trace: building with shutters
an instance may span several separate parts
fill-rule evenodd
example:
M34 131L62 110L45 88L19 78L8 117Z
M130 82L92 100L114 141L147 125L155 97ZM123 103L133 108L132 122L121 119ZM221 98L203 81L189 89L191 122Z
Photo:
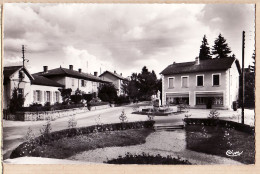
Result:
M23 95L25 98L24 106L29 106L30 104L37 103L44 105L47 102L51 102L49 103L53 104L57 102L61 102L61 98L60 93L58 89L63 87L65 86L61 84L47 78L36 75L31 75L27 69L22 67L23 66L11 66L7 67L4 67L4 71L3 72L4 76L3 91L3 109L7 109L9 104L9 102L12 97L12 95L14 88L18 88L18 95Z
M162 77L162 105L171 104L177 104L183 102L188 104L192 107L197 108L220 108L231 109L233 102L238 100L239 94L239 77L241 73L239 62L236 58L228 57L224 58L205 60L200 60L196 57L195 61L190 62L176 63L175 62L167 67L160 73Z

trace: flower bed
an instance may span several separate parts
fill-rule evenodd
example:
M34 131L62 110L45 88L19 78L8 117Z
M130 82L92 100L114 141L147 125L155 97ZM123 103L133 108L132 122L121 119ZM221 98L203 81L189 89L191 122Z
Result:
M105 143L104 147L108 147L116 145L120 145L122 146L127 145L131 145L142 142L153 130L154 121L143 121L141 122L136 122L122 123L99 125L79 128L75 128L67 129L42 135L27 142L25 142L18 146L11 154L10 158L15 158L25 156L35 156L54 157L61 158L61 156L65 158L75 154L76 152L88 150L94 148L91 146L87 148L85 147L92 143L86 139L87 136L91 136L94 142L95 138L100 139L98 142L100 143L95 143L95 148L102 147ZM59 153L55 154L52 148L54 146ZM73 143L73 147L68 146L69 143ZM120 130L125 131L129 131L124 133L120 133ZM71 140L75 137L75 142ZM101 138L98 136L95 135L102 135ZM128 133L132 135L128 137ZM43 151L46 153L39 153ZM101 134L95 134L99 132ZM120 137L118 141L117 140L118 137ZM101 144L99 141L103 141ZM70 148L71 150L66 150ZM70 151L75 150L74 152ZM148 129L141 129L146 128ZM61 143L54 143L59 142Z
M186 124L187 125L197 125L214 126L219 126L223 127L232 128L239 131L245 132L250 134L254 134L255 132L255 127L251 127L251 126L235 122L231 121L222 120L218 119L210 119L204 118L206 119L200 118L185 118L184 121Z
M159 154L155 156L153 155L143 153L140 155L138 155L127 153L125 157L119 156L119 158L110 160L104 163L113 164L153 164L160 165L158 164L169 165L174 164L187 165L191 165L191 163L189 161L180 159L181 158L175 158L171 156L164 157Z

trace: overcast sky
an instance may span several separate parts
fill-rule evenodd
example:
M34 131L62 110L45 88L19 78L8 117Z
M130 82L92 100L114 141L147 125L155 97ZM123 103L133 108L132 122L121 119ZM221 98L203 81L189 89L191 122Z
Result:
M42 71L42 66L47 65L50 69L62 66L67 68L70 64L74 65L74 69L82 68L82 71L92 73L96 71L115 70L119 73L123 73L123 76L127 76L134 72L140 72L142 67L146 65L149 70L155 70L157 75L167 66L173 62L177 62L194 61L199 54L200 46L204 33L207 37L210 47L212 47L215 40L220 32L226 39L228 44L232 51L241 62L242 48L242 30L246 32L245 66L252 64L252 54L254 49L255 13L254 5L236 4L225 4L220 5L212 4L196 4L192 5L182 4L5 4L4 9L4 66L17 65L21 64L21 45L25 45L26 49L25 57L30 61L25 65L32 73Z

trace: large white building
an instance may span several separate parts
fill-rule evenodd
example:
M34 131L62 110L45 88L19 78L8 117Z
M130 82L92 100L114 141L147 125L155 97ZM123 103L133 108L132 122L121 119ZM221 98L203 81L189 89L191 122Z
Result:
M239 94L239 78L241 71L239 63L237 59L230 57L224 58L218 58L206 60L199 60L197 57L196 60L192 62L174 63L165 68L161 73L162 77L162 104L177 104L180 100L185 102L192 107L201 108L222 108L231 109L233 102L238 100Z

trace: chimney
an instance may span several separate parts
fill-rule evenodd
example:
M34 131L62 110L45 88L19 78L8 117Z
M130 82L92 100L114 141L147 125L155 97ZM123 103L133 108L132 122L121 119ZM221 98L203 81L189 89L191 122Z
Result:
M116 74L116 71L114 71L114 74Z
M73 70L73 65L69 65L69 69L72 70Z
M173 64L177 63L175 62L174 60Z
M195 64L197 65L201 64L200 63L199 57L196 57L195 60Z
M122 73L119 74L122 76Z
M79 67L78 72L81 73L82 71L81 67L80 69Z
M43 66L43 72L46 73L48 72L48 66Z
M98 72L94 72L94 76L97 76L98 74Z

